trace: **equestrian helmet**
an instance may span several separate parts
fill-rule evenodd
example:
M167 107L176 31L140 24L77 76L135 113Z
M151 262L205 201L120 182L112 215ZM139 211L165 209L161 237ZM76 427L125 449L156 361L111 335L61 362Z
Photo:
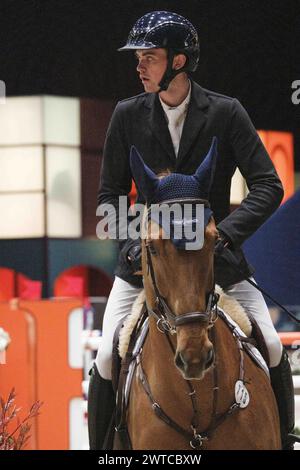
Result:
M197 32L193 25L187 19L180 15L175 13L164 11L155 11L146 14L137 20L129 34L126 45L117 50L121 51L157 48L164 48L175 53L183 53L187 58L187 63L184 67L184 71L195 71L198 65L199 59L199 42Z

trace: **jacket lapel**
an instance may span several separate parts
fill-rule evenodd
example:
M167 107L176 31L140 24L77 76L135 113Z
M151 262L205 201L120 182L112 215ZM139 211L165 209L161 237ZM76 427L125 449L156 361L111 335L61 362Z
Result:
M176 158L173 146L166 119L157 94L149 93L146 98L145 105L150 109L149 120L149 124L152 131L156 138L160 143L163 148L170 158L174 166Z
M198 135L201 129L204 125L206 121L206 115L203 111L209 106L209 102L203 90L199 85L192 81L191 84L192 84L191 99L184 125L182 133L178 155L176 165L177 168L183 159L185 159L188 152L194 141Z

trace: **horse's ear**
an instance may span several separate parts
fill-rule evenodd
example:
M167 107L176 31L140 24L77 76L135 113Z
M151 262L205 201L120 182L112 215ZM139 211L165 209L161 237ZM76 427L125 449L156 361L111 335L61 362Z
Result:
M214 136L212 142L211 146L205 158L200 165L193 176L199 182L200 186L201 192L205 198L208 198L212 184L214 176L216 164L217 156L217 137Z
M145 164L136 147L132 146L130 154L130 163L131 171L137 187L144 197L146 201L151 200L159 184L159 180L153 171Z

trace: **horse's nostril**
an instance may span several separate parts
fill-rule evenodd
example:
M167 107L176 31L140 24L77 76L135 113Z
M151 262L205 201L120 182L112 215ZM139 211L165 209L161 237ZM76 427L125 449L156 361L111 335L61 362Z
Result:
M176 366L181 369L183 368L185 363L184 362L183 358L180 352L176 354L175 361Z
M214 360L214 352L213 348L211 348L208 353L207 355L206 364L205 363L206 368L210 367L212 364Z

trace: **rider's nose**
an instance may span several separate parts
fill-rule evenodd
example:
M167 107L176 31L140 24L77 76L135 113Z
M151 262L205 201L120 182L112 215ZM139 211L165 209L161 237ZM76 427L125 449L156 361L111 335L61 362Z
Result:
M141 61L139 61L137 65L136 69L138 72L146 70L145 69L145 67L143 62Z

